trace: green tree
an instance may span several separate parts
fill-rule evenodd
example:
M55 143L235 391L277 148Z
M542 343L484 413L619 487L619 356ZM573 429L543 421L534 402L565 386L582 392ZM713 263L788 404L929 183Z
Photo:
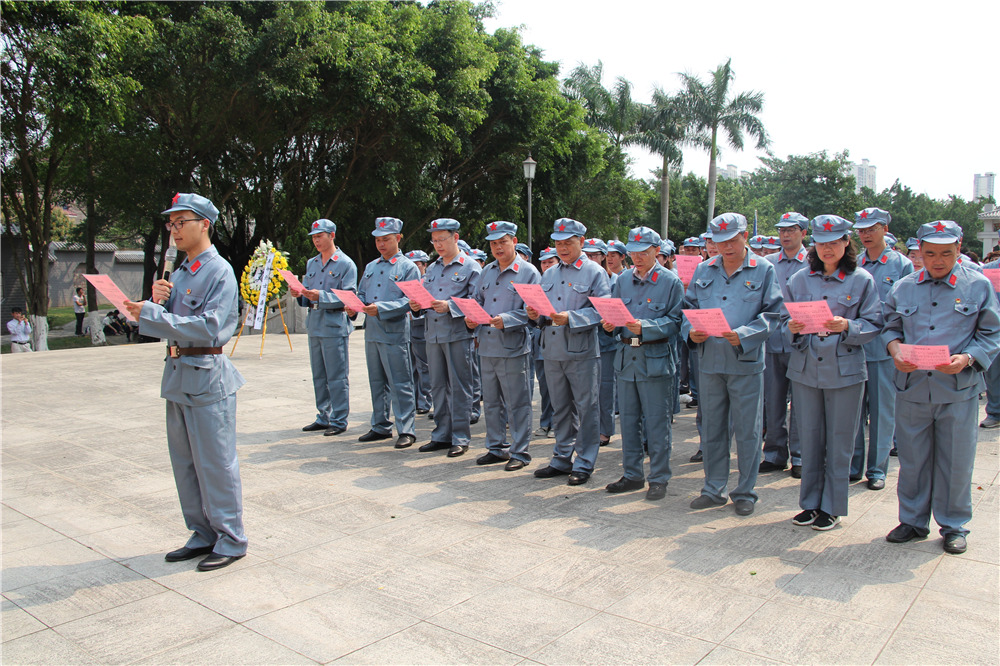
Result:
M836 214L852 220L854 211L859 209L860 199L854 194L855 180L850 170L849 152L845 150L830 157L823 151L806 155L791 155L785 160L773 157L760 159L765 165L754 174L773 195L779 213L794 210L810 218L820 214Z
M708 179L707 221L714 217L716 185L717 181L716 164L720 129L730 145L737 150L744 150L744 132L756 139L756 148L761 149L768 148L769 140L762 122L758 116L763 107L764 93L749 91L733 95L730 91L730 85L734 77L730 59L711 73L707 84L692 74L681 74L683 89L680 94L689 121L697 131L710 135L709 144L710 161Z

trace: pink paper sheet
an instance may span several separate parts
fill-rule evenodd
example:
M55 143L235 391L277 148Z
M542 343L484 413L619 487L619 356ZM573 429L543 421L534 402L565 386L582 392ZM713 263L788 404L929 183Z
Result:
M681 280L684 287L688 286L696 268L702 261L701 256L685 255L675 255L674 259L678 272L678 276Z
M427 291L420 280L398 281L396 284L404 294L410 299L416 301L421 308L425 309L429 309L433 300L433 296Z
M90 283L106 298L130 321L137 321L129 312L124 303L127 298L110 276L99 274L84 274L83 277Z
M360 312L364 309L365 305L356 294L357 293L347 290L331 289L332 293L337 296L346 307L356 312Z
M632 322L636 321L635 317L630 313L622 300L617 298L588 297L604 321L614 326L622 327Z
M785 301L785 305L792 319L804 323L806 327L801 331L802 335L814 333L826 333L825 323L831 320L833 316L826 300L804 302L795 302Z
M555 310L542 288L540 284L525 284L515 283L514 288L521 297L527 307L530 307L543 316L550 316L555 313Z
M915 345L899 344L899 350L904 360L916 365L918 369L927 370L932 370L937 366L951 363L951 355L948 346L942 345Z
M731 332L731 329L721 309L716 308L698 310L686 309L682 310L683 314L687 317L692 326L692 330L703 332L710 336L717 337L722 337L724 333Z
M475 299L467 298L453 297L452 299L468 319L473 322L479 324L490 324L492 318Z
M992 284L995 291L1000 293L1000 268L995 269L984 269L983 272L984 276L988 278Z
M291 288L297 291L301 291L305 289L302 284L293 273L286 269L279 269L279 273L290 287Z

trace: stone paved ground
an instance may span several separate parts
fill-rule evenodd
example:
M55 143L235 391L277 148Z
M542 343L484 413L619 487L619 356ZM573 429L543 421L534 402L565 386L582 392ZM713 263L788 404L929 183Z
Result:
M943 555L939 537L900 546L883 541L896 522L895 459L885 491L851 488L851 512L835 530L823 533L790 525L797 508L797 483L785 474L761 475L758 511L742 520L728 507L693 513L686 506L701 488L701 468L686 461L697 447L692 409L678 416L674 431L673 477L666 500L650 504L639 492L610 497L602 487L620 476L619 438L602 451L591 483L578 487L533 478L531 472L547 459L551 440L534 441L535 463L521 473L474 465L477 451L457 459L355 441L367 428L369 404L361 335L352 336L352 414L350 431L334 439L300 432L314 415L305 336L293 336L294 353L283 337L271 334L259 359L260 338L243 338L233 359L249 382L239 395L239 444L250 555L218 573L197 573L194 562L168 564L162 554L185 541L164 440L163 405L157 395L163 347L150 344L2 357L2 663L200 664L391 663L997 663L1000 652L1000 545L997 431L981 431L973 488L975 515L966 555ZM418 442L427 441L431 422L418 416ZM482 446L482 422L473 443Z

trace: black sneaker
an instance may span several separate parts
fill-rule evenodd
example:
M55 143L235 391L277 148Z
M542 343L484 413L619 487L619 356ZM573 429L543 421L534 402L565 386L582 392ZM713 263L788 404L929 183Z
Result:
M792 520L794 525L803 526L812 525L816 520L818 516L818 510L805 510L795 516Z
M817 516L812 524L813 530L824 531L829 530L836 526L840 521L840 516L833 516L819 509Z

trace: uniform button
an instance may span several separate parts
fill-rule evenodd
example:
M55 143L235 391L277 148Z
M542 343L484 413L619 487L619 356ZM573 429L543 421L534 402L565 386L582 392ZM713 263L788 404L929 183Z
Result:
M495 298L493 298L493 302L495 302L498 300Z
M375 286L379 287L382 286L380 284L380 283Z
M934 330L935 328L934 324L933 326L932 324L929 328L930 330Z
M823 361L823 357L818 357L818 361L821 362Z
M722 298L723 301L727 300L727 298L728 297L724 296Z
M932 306L936 306L939 304L936 302L932 302L931 304Z
M927 376L932 376L932 373L931 372L927 372Z
M825 294L823 297L824 300L827 300L828 298L827 294L826 296Z
M562 281L561 284L565 284L565 281Z

